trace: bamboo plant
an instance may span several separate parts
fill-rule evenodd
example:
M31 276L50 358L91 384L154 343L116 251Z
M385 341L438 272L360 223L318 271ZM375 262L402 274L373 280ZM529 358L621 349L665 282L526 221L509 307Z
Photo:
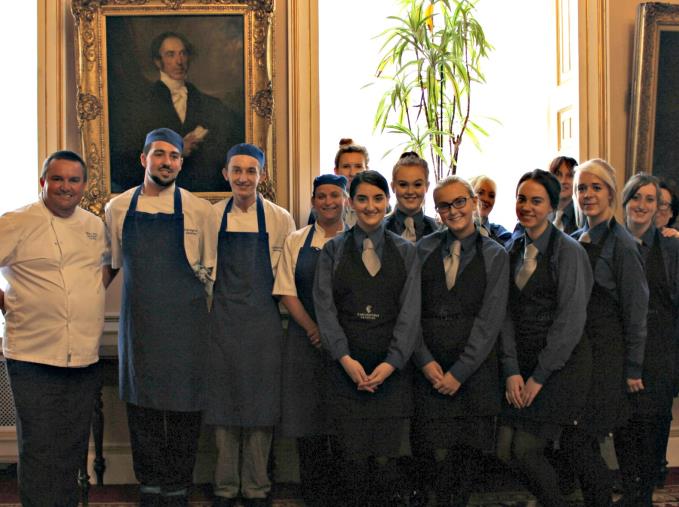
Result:
M388 17L396 23L377 37L384 39L376 74L379 79L389 81L388 89L379 102L375 115L375 130L398 134L406 138L398 146L417 152L431 163L437 181L449 174L455 174L460 147L465 134L478 147L478 135L488 135L471 117L472 84L486 81L479 65L492 48L486 39L482 26L474 16L477 0L401 0L403 15Z

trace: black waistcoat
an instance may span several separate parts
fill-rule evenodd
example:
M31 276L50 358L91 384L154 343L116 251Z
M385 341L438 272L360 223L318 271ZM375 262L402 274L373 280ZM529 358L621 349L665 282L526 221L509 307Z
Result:
M671 415L675 369L674 358L674 344L672 334L673 328L672 324L675 320L667 274L662 254L660 233L656 229L653 245L648 255L645 265L649 291L649 301L647 321L647 337L644 356L643 375L644 390L636 395L631 395L635 411L640 414L651 417L666 417Z
M516 242L510 253L511 272L510 278L509 311L514 325L517 355L521 374L526 381L536 368L539 354L547 344L547 336L554 320L558 305L558 281L554 272L553 260L557 254L555 250L556 238L563 233L554 229L551 233L546 253L538 255L537 268L521 291L515 283L517 260L522 255L524 239ZM518 410L505 404L505 411L509 416L531 419L537 421L566 425L577 424L581 417L588 387L590 383L591 361L591 353L587 338L583 336L574 349L563 368L552 373L530 407Z
M440 248L436 248L428 257L422 268L422 328L425 344L445 373L456 362L465 349L475 320L483 304L487 284L485 266L482 250L482 237L478 233L476 241L476 255L457 278L455 286L448 291ZM435 418L494 415L500 410L497 355L494 347L484 362L462 385L454 397L439 394L421 372L416 375L416 410L418 417ZM447 232L438 233L444 242Z
M347 337L351 357L361 363L366 373L370 374L386 357L393 337L393 332L400 310L400 296L407 277L405 263L390 236L391 232L385 231L381 268L375 277L370 276L362 261L352 230L348 232L342 255L333 277L333 297L337 309L339 322ZM329 375L331 393L330 407L332 416L345 418L408 417L412 410L412 392L410 386L411 373L409 369L396 370L373 394L359 390L337 361Z
M622 311L618 301L610 291L596 282L595 278L587 310L587 319L585 332L590 341L592 352L592 379L584 422L585 428L598 435L607 435L616 428L625 424L630 414L630 407L626 395L626 383L624 374L625 350ZM612 220L603 237L596 243L581 243L588 255L593 273L596 272L597 263L604 261L599 257L613 227L620 227Z

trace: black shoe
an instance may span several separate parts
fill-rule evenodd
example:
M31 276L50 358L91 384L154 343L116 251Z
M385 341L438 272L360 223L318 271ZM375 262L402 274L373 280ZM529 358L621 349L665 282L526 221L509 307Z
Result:
M409 501L408 505L411 507L426 507L428 500L427 494L424 490L414 489L409 496Z
M189 507L188 495L171 495L169 496L163 496L164 503L162 504L167 507Z
M235 507L236 505L236 500L235 498L231 498L216 496L213 501L212 506L213 507Z
M656 479L656 487L659 488L664 488L666 483L667 475L668 475L669 469L667 466L667 462L659 467L658 473Z
M270 507L271 503L270 496L265 498L248 498L244 499L244 507Z
M145 493L141 492L140 495L140 504L139 502L140 507L161 507L165 505L163 497L159 494Z

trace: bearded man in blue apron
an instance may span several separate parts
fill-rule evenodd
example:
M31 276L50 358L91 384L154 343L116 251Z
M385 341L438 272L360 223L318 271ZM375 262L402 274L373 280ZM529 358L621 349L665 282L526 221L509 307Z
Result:
M181 170L183 142L181 136L169 129L161 128L150 132L146 137L141 163L145 170L144 183L114 198L106 208L106 220L111 240L112 259L111 268L113 274L122 266L124 275L119 332L119 378L121 399L126 402L135 475L140 483L141 505L188 505L188 489L191 485L201 423L201 412L205 407L205 379L208 330L207 294L212 288L211 272L215 264L215 216L209 203L176 186L175 179Z
M263 175L265 157L260 148L243 142L231 148L227 154L223 175L230 183L233 195L230 199L217 203L214 208L221 219L218 240L218 269L210 323L208 407L205 416L205 423L215 425L215 436L218 453L215 475L215 506L233 506L240 491L247 506L268 505L271 482L266 471L274 426L280 418L280 396L283 332L277 302L272 295L275 274L286 236L295 230L294 221L286 210L258 195L257 186Z

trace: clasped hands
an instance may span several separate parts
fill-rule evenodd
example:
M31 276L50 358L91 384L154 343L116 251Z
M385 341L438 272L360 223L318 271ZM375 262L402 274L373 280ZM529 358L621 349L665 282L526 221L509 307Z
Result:
M542 388L542 384L537 383L531 376L525 383L522 375L510 375L506 380L506 388L505 395L509 404L519 409L529 407Z
M361 363L355 360L348 355L346 355L340 358L340 363L343 367L345 371L356 385L359 391L366 391L371 393L375 393L380 385L396 370L393 366L385 362L378 364L372 372L368 375L365 371Z
M422 372L437 392L443 395L453 396L459 390L461 383L449 372L443 372L442 368L438 362L434 360L429 362L422 368Z

